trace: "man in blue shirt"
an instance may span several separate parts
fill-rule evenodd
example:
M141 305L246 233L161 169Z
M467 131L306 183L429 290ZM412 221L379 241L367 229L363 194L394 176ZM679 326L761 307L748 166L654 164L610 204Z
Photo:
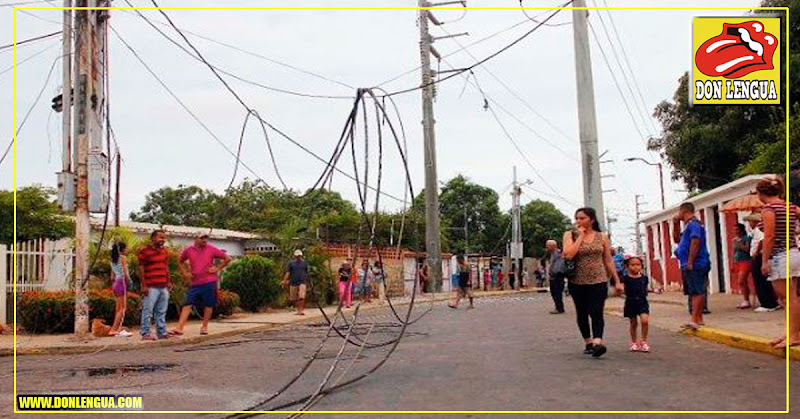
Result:
M678 245L675 254L680 262L684 293L690 297L691 303L691 321L684 325L685 328L697 329L703 321L703 307L710 266L710 259L706 243L706 233L704 227L694 216L695 209L693 204L686 202L680 205L678 213L673 221L673 239ZM681 220L685 226L681 233L680 229Z

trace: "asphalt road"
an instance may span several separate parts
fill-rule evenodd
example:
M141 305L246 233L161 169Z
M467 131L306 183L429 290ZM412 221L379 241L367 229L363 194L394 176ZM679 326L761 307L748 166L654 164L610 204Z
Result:
M570 307L566 315L549 315L550 303L545 293L524 296L478 299L475 310L452 310L440 304L418 322L408 328L406 336L385 365L361 381L321 398L310 410L515 410L783 410L785 406L785 362L775 357L738 350L656 328L651 331L651 354L628 353L627 320L612 316L606 318L606 339L609 352L599 360L582 354L583 346ZM304 365L327 331L324 324L310 323L192 345L68 356L27 356L18 358L18 393L37 392L143 395L146 410L240 410L274 393ZM312 393L320 384L339 351L342 340L332 336L308 371L287 391L267 406L272 407ZM399 330L387 308L362 312L356 332L365 334L370 324L375 323L369 342L392 340ZM390 348L365 349L344 378L354 377L375 365ZM4 379L0 384L3 415L11 416L11 357L0 359ZM335 382L355 357L358 347L348 345L329 382ZM369 418L383 416L376 414L313 414L314 418ZM541 414L537 415L506 415L502 417L586 417L595 415ZM177 414L169 417L223 417L219 414ZM794 362L789 371L794 380L800 380L800 366ZM800 401L800 386L794 385L790 396ZM666 414L661 417L707 417L701 414L688 415ZM439 416L474 417L481 415L463 413ZM418 304L412 318L430 305ZM403 417L430 418L432 414L414 414ZM747 415L724 414L715 417L751 417ZM131 414L124 417L150 417L154 415ZM658 316L658 305L653 306L653 316ZM262 417L287 417L285 413ZM783 415L758 415L762 417L787 417ZM630 417L653 417L643 414Z

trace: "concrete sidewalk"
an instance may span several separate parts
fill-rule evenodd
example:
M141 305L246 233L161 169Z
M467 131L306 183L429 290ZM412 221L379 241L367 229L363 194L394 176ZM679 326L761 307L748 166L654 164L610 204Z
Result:
M778 311L758 314L751 309L740 309L736 308L742 299L741 295L727 294L711 294L709 298L709 309L712 313L704 316L705 326L696 331L683 331L685 334L743 349L784 357L786 352L772 347L769 343L772 339L785 334L785 324L786 312L782 309ZM652 326L678 331L689 319L687 297L679 292L669 292L662 294L649 294ZM610 298L606 305L607 312L621 317L625 298ZM792 347L790 351L790 359L800 360L800 347Z
M201 322L193 319L188 323L183 336L155 341L141 341L138 327L127 328L134 334L130 337L109 337L97 338L93 336L78 340L71 334L17 334L16 349L17 355L60 354L76 354L107 350L130 350L145 347L166 346L180 344L195 343L237 335L248 332L270 329L288 324L320 320L323 316L316 306L305 309L306 316L296 316L293 310L281 309L263 313L239 313L221 320L212 320L209 325L209 335L199 335ZM6 333L0 336L0 356L11 356L14 352L14 333ZM475 292L476 297L496 296L535 292L536 288L529 288L524 290ZM417 296L414 304L429 304L432 298L431 293ZM391 299L394 306L406 306L411 302L409 297ZM375 300L371 303L362 305L362 310L387 306ZM452 298L452 294L439 293L432 297L436 301L445 301ZM329 317L336 313L337 306L323 308ZM166 330L174 328L178 322L169 322ZM347 313L352 312L355 308L342 310Z

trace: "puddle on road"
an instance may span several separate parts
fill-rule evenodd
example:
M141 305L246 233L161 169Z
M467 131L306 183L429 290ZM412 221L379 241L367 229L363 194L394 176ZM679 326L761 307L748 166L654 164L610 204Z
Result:
M60 370L58 373L58 378L103 378L120 376L134 374L143 374L164 371L169 371L179 366L177 363L161 363L157 364L140 364L124 365L101 367L96 367L77 369L72 369Z

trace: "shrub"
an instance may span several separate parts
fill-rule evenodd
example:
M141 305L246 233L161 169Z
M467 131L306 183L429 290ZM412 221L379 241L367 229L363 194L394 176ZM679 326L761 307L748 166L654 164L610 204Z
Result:
M221 315L225 316L229 316L234 313L235 308L241 306L241 300L239 295L234 292L223 289L220 289L218 293L218 302L217 306L214 311L214 316L218 316Z
M17 300L17 317L21 326L31 333L70 333L74 331L74 291L33 291L23 293ZM115 297L110 289L90 290L89 295L89 313L90 319L101 318L109 325L113 323L115 312ZM141 317L141 297L137 294L129 292L127 298L127 307L124 325L139 325Z
M222 281L222 288L234 292L239 295L242 308L249 311L256 311L273 303L282 290L276 269L273 261L267 258L259 256L246 256L237 260L226 269Z

